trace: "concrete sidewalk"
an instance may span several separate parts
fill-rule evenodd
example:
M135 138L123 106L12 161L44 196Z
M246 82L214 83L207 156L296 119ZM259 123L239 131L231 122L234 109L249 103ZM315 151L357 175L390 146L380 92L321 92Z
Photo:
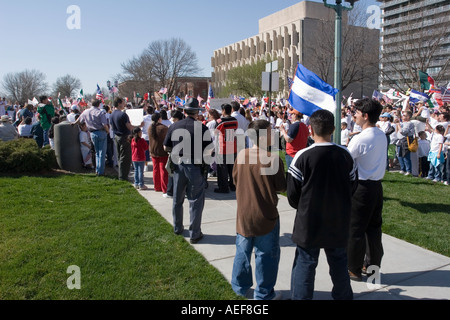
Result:
M380 282L377 288L369 288L365 277L362 282L351 282L355 300L400 300L423 299L450 299L450 258L424 249L387 235L383 234L384 257L382 263ZM192 246L200 253L230 281L235 252L236 218L237 203L233 192L229 194L217 194L212 191L218 186L215 178L211 178L209 182L203 214L202 224L203 240ZM282 292L282 299L290 299L290 282L291 272L295 251L295 246L291 240L295 215L295 210L290 207L286 197L280 195L278 207L281 222L280 234L281 256L277 283L275 289ZM150 189L146 191L139 191L142 196L172 225L172 199L162 197L162 193L153 191L152 171L145 172L145 182ZM328 266L325 255L322 249L316 273L314 300L331 300L332 283L328 271ZM188 229L189 225L188 201L184 203L184 223L186 231L183 236L189 241ZM252 262L254 267L254 256ZM371 285L375 285L373 280Z

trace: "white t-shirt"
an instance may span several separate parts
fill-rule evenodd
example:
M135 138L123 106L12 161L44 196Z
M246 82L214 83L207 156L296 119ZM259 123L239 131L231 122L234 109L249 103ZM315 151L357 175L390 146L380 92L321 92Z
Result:
M419 139L418 142L418 157L427 157L429 153L430 149L430 141L429 141L425 139Z
M439 150L440 145L444 143L444 139L443 135L436 133L434 133L431 140L430 147L430 152L436 152L436 154Z
M349 131L347 128L343 130L341 130L341 145L347 145L347 143L349 136Z
M31 136L31 133L32 125L22 124L21 123L18 127L18 132L21 137L27 137Z
M162 124L166 126L166 127L170 127L172 124L173 123L169 120L162 120Z
M353 127L353 131L351 132L355 133L358 132L362 132L362 130L361 126L360 126L355 123Z
M428 107L424 107L421 112L420 116L424 118L429 119L430 117L430 112Z
M382 131L375 127L371 127L364 130L359 134L353 137L349 143L348 149L356 163L358 168L359 180L370 180L377 181L382 180L385 174L387 157L387 140L385 135Z
M152 115L145 115L143 119L144 125L142 128L142 138L147 141L149 140L148 133L148 131L151 125L152 121Z

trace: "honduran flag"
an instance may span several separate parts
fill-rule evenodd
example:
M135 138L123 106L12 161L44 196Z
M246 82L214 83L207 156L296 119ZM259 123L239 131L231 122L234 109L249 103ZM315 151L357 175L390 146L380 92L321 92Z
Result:
M410 102L414 103L421 102L426 102L430 99L428 95L424 93L411 89L409 93L410 97Z
M291 89L289 98L289 102L292 107L303 114L309 116L311 116L315 111L323 109L327 110L335 114L336 112L336 107L335 96L339 91L319 78L318 76L299 63L298 66Z

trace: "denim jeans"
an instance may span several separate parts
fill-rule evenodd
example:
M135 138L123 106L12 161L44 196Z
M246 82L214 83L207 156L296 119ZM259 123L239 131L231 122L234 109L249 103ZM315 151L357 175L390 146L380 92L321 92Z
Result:
M320 252L320 248L316 248L308 249L297 246L293 268L291 276L291 300L312 300L314 291L315 274ZM336 300L353 300L353 292L350 284L350 280L347 267L347 253L346 248L324 248L329 266L329 273L333 282L332 297Z
M411 156L410 152L405 153L405 157L402 157L400 156L401 152L401 147L399 146L397 146L397 153L401 171L412 173Z
M50 144L49 137L49 129L45 129L47 130L43 130L43 147Z
M144 170L145 162L133 162L134 168L134 185L140 187L144 186Z
M280 255L279 235L280 231L279 219L273 230L268 235L253 237L247 237L237 234L236 241L236 253L233 266L231 284L234 291L239 295L244 296L253 284L252 279L251 255L254 248L255 253L255 273L256 287L254 291L254 300L269 300L275 297L274 287L276 283L277 278Z
M285 157L286 164L287 168L288 171L293 160L293 156L292 158L290 155L286 154Z
M439 164L436 166L435 166L432 164L430 164L429 172L428 175L428 179L435 180L439 182L442 180L442 174L443 164Z
M101 130L103 131L95 131L90 133L92 142L95 150L96 162L96 173L99 175L103 175L105 171L105 165L107 145L107 135L106 131Z

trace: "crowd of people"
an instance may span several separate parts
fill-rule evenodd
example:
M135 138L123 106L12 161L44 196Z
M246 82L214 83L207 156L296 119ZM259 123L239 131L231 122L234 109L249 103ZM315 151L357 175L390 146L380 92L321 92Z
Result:
M95 99L85 111L74 105L68 110L55 108L44 95L37 106L29 105L18 107L14 115L1 115L0 140L6 141L19 138L34 138L39 148L52 143L54 126L65 120L79 127L82 162L88 168L96 169L96 175L104 175L105 166L117 166L118 178L133 183L138 190L149 190L144 181L144 174L152 163L154 192L161 192L163 197L172 199L173 230L176 235L184 234L183 205L186 197L189 202L189 241L194 244L202 240L201 223L208 178L217 177L216 193L237 193L236 253L232 274L232 287L237 294L245 296L252 284L251 254L254 249L256 257L256 280L255 299L274 299L280 252L279 239L278 193L286 191L289 202L297 211L292 238L297 247L292 272L291 299L312 299L315 273L320 249L324 247L334 287L332 293L334 299L353 299L350 280L360 281L370 265L381 266L383 251L381 236L383 193L381 182L386 171L399 167L401 174L421 177L448 184L450 180L449 147L449 110L446 104L437 111L421 104L398 107L369 98L359 99L341 109L341 128L334 128L334 114L321 109L310 116L303 115L287 103L244 105L235 100L223 104L220 110L203 108L195 98L190 98L182 108L170 103L153 106L147 101L142 102L144 117L140 126L133 126L125 110L131 107L120 97L114 100L112 108ZM332 143L333 133L341 129L341 144ZM287 173L279 155L280 151L286 156ZM128 179L133 169L134 181Z

